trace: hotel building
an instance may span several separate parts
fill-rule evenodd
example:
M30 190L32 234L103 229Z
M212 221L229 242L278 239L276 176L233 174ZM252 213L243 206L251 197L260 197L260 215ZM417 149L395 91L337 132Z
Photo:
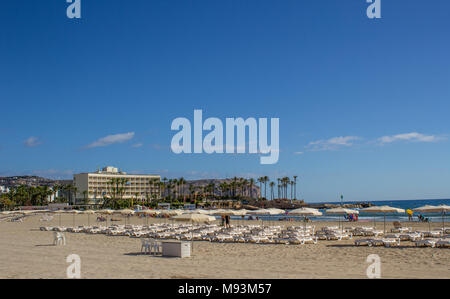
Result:
M160 183L160 176L156 175L143 175L128 174L125 172L120 171L114 167L109 166L95 172L75 174L73 180L73 184L77 189L76 201L79 202L86 199L91 203L98 203L104 199L102 198L112 198L114 195L114 191L117 185L110 183L117 178L121 178L126 180L126 184L120 184L124 189L120 198L125 199L142 200L144 201L155 198L159 199L161 196L159 181Z

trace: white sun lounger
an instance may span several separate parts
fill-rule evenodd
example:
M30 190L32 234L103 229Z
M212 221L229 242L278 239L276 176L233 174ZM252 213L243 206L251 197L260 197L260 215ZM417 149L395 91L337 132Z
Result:
M437 241L435 245L436 247L445 248L449 248L450 246L450 239L442 239L438 241Z
M432 248L436 246L436 244L437 240L429 239L425 239L417 241L416 240L415 245L418 247L432 247Z
M417 241L423 239L423 237L420 233L414 232L410 233L403 233L399 235L400 240L403 241Z
M422 231L421 233L423 237L425 237L438 238L442 236L442 231Z
M350 239L352 238L352 234L343 233L339 233L335 232L336 233L331 233L327 234L327 239L330 240L345 240Z
M308 236L310 237L305 237L291 238L289 239L289 243L292 244L299 244L303 245L307 243L312 244L316 244L317 242L317 237L316 237Z
M371 241L374 239L363 238L365 239L356 239L354 242L356 246L371 246Z
M383 238L382 241L384 246L386 247L390 247L395 245L396 246L400 246L400 238Z

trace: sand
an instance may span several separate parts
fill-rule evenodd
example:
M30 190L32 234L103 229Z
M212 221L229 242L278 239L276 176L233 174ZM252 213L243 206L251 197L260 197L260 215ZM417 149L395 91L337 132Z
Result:
M140 254L140 239L118 236L95 235L80 233L66 233L67 246L53 246L53 232L40 231L39 226L55 226L60 223L57 215L51 222L39 222L40 215L25 218L24 223L0 222L0 278L66 278L66 270L69 265L65 258L72 253L81 257L81 278L248 278L367 278L366 270L369 265L366 259L369 254L377 254L381 259L381 278L450 278L450 249L434 248L415 248L411 242L403 242L399 248L372 247L357 247L353 245L354 240L338 241L320 241L316 244L296 245L278 245L227 243L212 243L204 241L195 241L191 258L172 258L144 255ZM63 215L61 224L70 227L73 223L73 215ZM76 225L87 225L87 215L76 215ZM427 230L429 224L405 223L405 225ZM316 227L337 224L332 222L313 222ZM144 224L143 220L132 216L131 224ZM352 224L346 222L343 226L358 225L373 225L373 222ZM382 228L384 223L377 223L377 227ZM92 225L96 216L90 216ZM286 226L294 223L279 222ZM440 223L434 223L432 227L439 227Z

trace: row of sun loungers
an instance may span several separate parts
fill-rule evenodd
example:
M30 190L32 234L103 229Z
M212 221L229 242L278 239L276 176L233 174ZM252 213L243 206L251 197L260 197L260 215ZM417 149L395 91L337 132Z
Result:
M402 239L400 238L392 237L388 237L383 238L379 238L359 239L354 241L355 245L360 246L383 246L387 247L396 246L400 246ZM416 247L435 247L446 248L450 247L450 237L446 236L445 238L431 239L424 239L422 238L418 239L414 238L407 240L413 242Z
M199 241L265 244L316 244L318 240L348 240L356 236L363 236L367 238L355 239L354 244L358 246L399 246L402 241L415 242L415 246L448 247L449 239L442 231L422 232L412 232L408 229L401 232L390 233L380 237L380 232L374 228L370 227L342 228L336 227L324 227L316 232L314 226L292 226L287 228L278 226L242 225L226 228L213 224L198 225L190 224L178 224L158 223L149 225L115 225L107 226L49 227L40 227L44 231L50 231L95 234L102 234L110 236L125 236L141 238L186 240L190 241L194 240ZM429 237L434 237L434 239L424 239Z
M450 248L450 236L449 238L433 239L427 239L416 241L416 243L415 243L417 247L430 247L435 248L433 247L446 248Z
M314 244L317 242L317 238L314 234L314 227L295 227L283 228L280 226L270 226L272 227L254 225L242 226L238 226L231 228L226 228L215 225L194 225L155 224L147 226L136 226L114 225L106 227L102 226L58 227L41 227L41 231L51 231L96 234L103 234L113 236L126 236L143 238L166 239L189 240L198 240L214 242L230 242L245 243L268 244L305 244L309 243Z
M394 245L399 246L400 246L400 239L398 238L368 238L370 239L364 238L366 239L361 239L355 240L355 245L360 246L364 245L369 246L381 246L390 247Z

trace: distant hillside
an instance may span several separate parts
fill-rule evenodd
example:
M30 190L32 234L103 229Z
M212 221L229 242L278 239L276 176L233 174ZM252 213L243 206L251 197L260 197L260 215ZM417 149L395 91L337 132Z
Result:
M35 186L33 187L40 186L52 186L56 184L59 185L65 185L72 184L72 180L55 180L41 177L37 176L12 176L10 177L0 177L0 185L2 186L11 187L15 187L20 185Z

